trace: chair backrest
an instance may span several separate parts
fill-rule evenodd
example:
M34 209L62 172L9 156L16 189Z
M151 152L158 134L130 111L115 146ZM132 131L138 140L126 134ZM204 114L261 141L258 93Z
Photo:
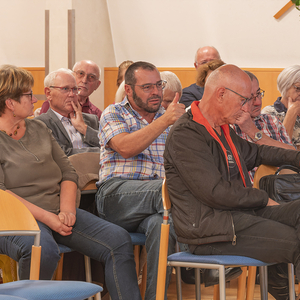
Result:
M259 189L259 180L264 176L270 175L275 173L278 168L274 166L266 165L261 164L257 169L254 176L253 183L253 187Z
M24 204L13 195L6 191L0 190L0 236L10 236L27 235L34 236L34 244L32 247L31 265L30 272L30 280L39 280L40 260L41 251L40 242L40 230L37 223L35 219L31 213Z
M168 250L169 238L169 226L168 222L169 218L169 211L171 207L171 204L167 187L166 178L164 178L162 186L162 200L164 209L163 222L161 225L160 246L159 252L158 269L157 283L156 296L156 300L164 300L165 290L166 275L167 263Z
M168 190L167 187L166 178L164 178L162 186L162 199L164 210L170 210L171 206L171 202L169 196Z

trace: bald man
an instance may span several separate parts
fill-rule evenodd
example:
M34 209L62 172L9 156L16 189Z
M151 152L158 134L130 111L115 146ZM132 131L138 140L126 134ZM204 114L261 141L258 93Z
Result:
M100 78L100 69L98 65L94 62L90 60L81 60L83 61L76 62L73 67L73 70L79 92L78 93L78 101L82 108L82 112L97 115L99 120L101 115L102 111L98 108L92 103L90 102L89 97L95 90L97 90L101 83ZM40 114L47 112L50 106L48 101L44 101L41 109Z
M206 83L204 94L202 100L193 102L190 110L174 124L168 136L164 154L164 162L168 188L173 206L172 213L175 229L179 242L188 244L191 252L200 255L214 254L235 255L242 255L261 260L268 263L281 262L295 264L297 277L300 278L300 263L299 259L300 251L300 201L291 202L280 205L269 197L265 191L252 188L248 173L253 167L263 164L278 166L285 164L289 164L299 167L300 163L300 152L252 143L240 138L229 125L234 123L247 110L251 96L251 80L247 74L234 65L225 65L212 72Z
M194 66L197 71L198 67L212 60L217 59L221 59L219 53L217 49L211 46L200 47L196 52ZM193 101L199 100L203 97L204 87L200 87L195 83L183 89L182 94L182 96L179 102L184 104L187 107L189 107Z

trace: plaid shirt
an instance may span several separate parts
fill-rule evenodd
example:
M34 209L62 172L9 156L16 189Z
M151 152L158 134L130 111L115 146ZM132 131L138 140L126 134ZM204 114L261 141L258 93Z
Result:
M137 180L149 180L163 178L165 174L163 155L164 152L166 139L169 132L169 127L143 151L139 154L133 157L126 159L122 157L119 153L108 147L108 142L115 136L122 133L131 133L139 130L150 124L141 116L141 115L132 108L126 97L121 103L113 104L107 107L103 112L100 121L99 135L100 147L100 159L101 165L99 175L99 180L98 185L107 180L114 177ZM155 115L154 120L158 118L164 113L164 109L161 106L159 110Z
M276 116L267 114L260 114L259 116L254 119L255 126L265 134L275 140L279 141L283 143L292 145L290 139L286 130L284 126L281 122ZM241 131L241 130L238 125L234 124L236 125L232 125L233 128L237 134L238 135L242 138L247 140L251 142L253 142L253 141L248 135ZM257 168L252 169L254 170L249 171L249 175L252 183L253 183L254 174Z

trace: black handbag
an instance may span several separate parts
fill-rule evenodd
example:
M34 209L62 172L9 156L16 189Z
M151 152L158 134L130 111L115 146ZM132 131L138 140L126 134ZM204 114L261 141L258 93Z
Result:
M274 175L270 175L264 176L260 179L259 184L259 188L266 191L268 193L269 197L277 202L287 202L295 200L300 199L300 169L296 167L289 165L283 165L276 171ZM279 174L282 169L288 169L297 172L292 174Z

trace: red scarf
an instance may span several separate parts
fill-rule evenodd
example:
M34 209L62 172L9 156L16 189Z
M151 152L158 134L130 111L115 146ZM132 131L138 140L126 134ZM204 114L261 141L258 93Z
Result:
M224 153L226 160L229 171L229 166L227 154L226 149L220 140L214 129L211 126L207 120L203 115L200 110L198 106L200 101L194 101L191 106L191 110L193 115L193 120L198 123L204 126L209 133L220 145ZM245 187L246 187L245 179L244 176L238 153L234 144L230 136L230 131L229 126L230 125L226 124L221 126L221 128L224 133L227 142L235 159L236 162L241 176Z

